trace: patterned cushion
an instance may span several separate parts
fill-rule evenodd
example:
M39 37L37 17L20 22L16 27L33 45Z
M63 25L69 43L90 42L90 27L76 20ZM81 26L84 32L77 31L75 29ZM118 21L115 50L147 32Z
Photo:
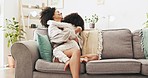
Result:
M89 54L96 54L100 56L99 59L101 59L101 54L103 53L101 53L103 48L102 43L102 31L100 30L86 30L82 32L81 37L82 35L83 44L82 51L82 55Z

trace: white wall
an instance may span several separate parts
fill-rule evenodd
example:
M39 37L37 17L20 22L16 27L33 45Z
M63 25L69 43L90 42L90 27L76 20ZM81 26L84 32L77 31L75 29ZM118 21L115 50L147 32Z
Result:
M101 18L97 24L98 28L104 29L111 28L128 28L132 30L137 30L135 29L143 28L143 26L142 26L146 19L146 12L148 12L148 0L105 0L105 1L104 5L97 5L97 0L64 0L64 8L59 10L61 10L63 12L64 16L67 14L74 12L78 12L84 19L84 16L90 16L90 15L95 13L101 17L99 18ZM13 16L17 16L17 0L5 0L5 13L6 17L10 17L9 18ZM109 22L107 21L112 20L112 17L114 20ZM13 9L11 8L14 7ZM35 0L37 1L39 0ZM27 1L29 0L26 0ZM104 17L106 18L103 18Z
M4 61L4 56L3 58L4 52L4 45L3 32L1 27L0 29L0 67L3 67ZM0 15L0 26L4 25L2 23L3 18L1 16Z
M12 19L10 18L14 17L18 18L18 13L17 0L4 0L4 4L3 8L4 6L3 11L4 15L3 13L3 18L5 21L6 17L8 19ZM8 64L7 63L7 57L10 52L10 48L7 47L7 41L8 40L4 39L4 52L3 50L4 54L4 65ZM4 22L4 24L5 24L5 23Z
M105 0L105 1L104 5L97 5L97 0L64 0L64 9L61 9L64 15L65 17L65 15L74 12L78 12L84 19L84 16L90 16L90 15L95 13L101 17L100 21L97 24L98 27L97 28L105 29L112 28L129 28L131 30L135 30L141 28L143 28L143 23L145 22L146 18L146 12L148 12L148 0ZM112 20L109 22L107 21ZM101 18L104 17L106 18Z
M3 44L4 46L4 41L2 28L0 28L0 67L3 67L4 61L4 56L3 58L4 53L3 50L4 52L4 48ZM0 26L3 26L4 22L3 24L3 0L0 0Z

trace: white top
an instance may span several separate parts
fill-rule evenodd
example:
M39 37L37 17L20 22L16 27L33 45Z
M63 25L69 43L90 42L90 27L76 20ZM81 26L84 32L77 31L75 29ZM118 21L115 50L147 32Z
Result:
M49 25L48 30L48 34L51 42L57 43L61 43L66 42L70 39L68 38L72 38L73 39L77 37L77 35L75 33L75 28L72 24L60 22L57 22L55 21L50 20L46 23ZM59 29L61 28L64 30Z

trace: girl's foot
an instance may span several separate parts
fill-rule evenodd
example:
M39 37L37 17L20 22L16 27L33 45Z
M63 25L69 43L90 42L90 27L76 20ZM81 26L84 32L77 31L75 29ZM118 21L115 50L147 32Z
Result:
M80 62L86 62L84 63L88 62L88 58L86 57L82 58L80 58Z

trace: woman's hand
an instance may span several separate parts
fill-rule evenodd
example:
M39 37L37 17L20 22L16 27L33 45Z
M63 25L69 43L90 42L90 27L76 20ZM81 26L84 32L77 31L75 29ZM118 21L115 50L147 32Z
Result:
M76 37L74 40L77 42L79 42L78 38Z
M70 63L69 59L65 64L64 69L65 72L68 67Z

